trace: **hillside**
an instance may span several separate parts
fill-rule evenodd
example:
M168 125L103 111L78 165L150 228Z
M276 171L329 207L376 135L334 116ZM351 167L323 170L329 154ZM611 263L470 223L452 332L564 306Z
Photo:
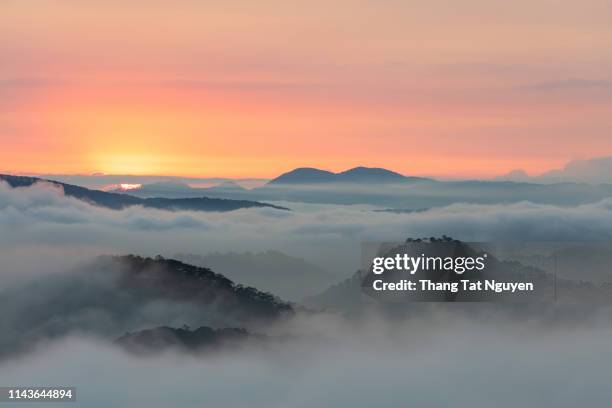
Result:
M155 258L146 258L130 255L124 256L100 257L97 264L108 271L122 271L118 277L119 289L128 291L134 296L146 298L161 299L183 302L191 302L198 305L214 307L229 317L233 316L242 320L278 318L287 313L291 313L292 309L290 305L269 293L260 291L252 287L235 283L226 277L207 268L190 265L173 259Z
M262 292L254 288L237 284L224 276L207 269L160 257L154 259L129 255L101 257L74 270L34 280L10 291L0 292L0 307L4 312L0 325L0 350L7 353L25 349L42 341L77 333L99 336L105 338L116 337L126 332L160 326L193 326L261 328L269 323L292 316L295 312L292 306L269 293Z
M32 177L16 176L0 174L0 181L4 181L14 188L28 187L39 182L47 182L62 188L66 196L73 197L101 207L117 210L138 205L147 208L152 208L164 210L216 211L218 212L231 211L246 208L271 208L287 210L286 208L255 201L226 199L202 197L184 198L141 198L129 195L88 189L83 187Z
M494 279L498 281L533 282L536 289L533 293L525 294L496 295L464 292L435 294L414 294L406 292L376 292L372 290L372 282L381 276L373 274L371 266L357 271L353 275L306 300L305 304L312 307L348 312L358 312L371 305L391 305L395 311L408 310L416 311L420 308L413 302L501 302L507 305L516 304L531 305L544 304L576 304L585 305L608 304L612 298L612 278L609 273L607 282L597 283L581 280L583 274L581 268L575 266L571 275L573 279L558 276L534 266L510 259L500 260L492 251L493 247L470 244L445 237L435 238L408 239L402 244L381 246L375 256L394 257L398 254L417 254L427 257L451 258L464 257L476 257L487 251L486 267L482 272L472 271L459 275L436 269L427 272L426 277L422 271L417 279L430 279L441 282L452 282L461 279L473 280ZM398 282L402 279L411 279L411 274L388 270L384 275L387 282ZM410 307L404 308L399 305L410 302Z

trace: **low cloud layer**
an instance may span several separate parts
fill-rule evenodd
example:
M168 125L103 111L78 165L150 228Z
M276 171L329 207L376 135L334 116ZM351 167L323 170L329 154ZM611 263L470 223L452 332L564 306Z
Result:
M526 241L612 241L612 199L574 207L561 207L524 202L506 205L490 205L458 204L416 213L390 213L373 211L371 207L359 206L312 205L291 203L292 212L264 208L240 210L226 213L171 212L133 207L120 211L103 209L63 195L61 190L45 183L29 188L16 189L0 184L0 227L4 233L0 237L3 258L2 273L23 271L39 261L53 269L54 260L69 262L99 254L173 255L177 253L206 254L212 252L233 252L276 250L304 258L340 276L347 276L359 267L360 244L365 241L396 241L411 237L448 235L467 241L519 240Z
M324 406L343 408L416 406L423 407L455 406L496 407L536 406L546 408L585 406L609 407L609 369L612 359L608 351L612 332L605 327L590 327L577 331L569 329L543 330L535 326L518 325L505 321L493 326L459 319L451 320L441 317L432 320L406 322L401 326L375 319L350 327L337 321L319 322L308 325L312 337L278 344L272 349L249 347L237 352L199 358L168 353L147 359L134 357L92 339L72 338L51 345L23 359L7 362L0 372L0 384L59 384L77 387L77 403L68 405L93 408L110 406L183 407L261 407L272 408Z
M532 406L547 407L608 407L609 344L612 339L608 317L578 312L573 319L518 319L486 312L473 316L452 309L420 314L399 321L368 315L352 321L329 314L301 315L281 325L261 328L267 335L284 340L265 346L247 344L243 350L198 358L167 352L153 358L137 358L112 347L108 339L115 330L88 331L101 337L69 337L53 341L22 357L0 361L0 384L77 386L77 407L140 406L155 407L306 407L317 406L348 407L446 406L501 407ZM461 204L415 213L385 213L364 206L292 205L292 212L269 209L253 209L224 213L169 212L135 207L119 211L106 210L62 195L62 191L45 183L24 189L12 189L2 183L0 187L0 272L5 292L26 279L60 283L49 275L58 274L100 253L170 254L187 251L197 253L276 249L325 265L340 277L349 275L359 266L359 246L362 241L391 241L413 236L449 235L466 240L532 240L609 241L612 237L612 200L574 207L560 207L523 202L510 205L475 205ZM146 317L167 315L168 324L180 325L184 316L194 311L174 310L161 303L145 309L131 324L148 324ZM79 315L85 324L93 322L91 316ZM47 289L46 284L39 287L42 296ZM15 299L8 306L19 306Z

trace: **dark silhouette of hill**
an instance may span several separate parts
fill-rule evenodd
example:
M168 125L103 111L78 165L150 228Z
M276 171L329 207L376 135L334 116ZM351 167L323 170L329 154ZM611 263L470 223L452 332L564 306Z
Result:
M36 279L7 291L0 292L0 308L3 312L3 317L0 321L0 354L26 350L41 341L61 337L75 332L107 338L114 338L125 332L149 327L190 325L195 326L260 328L268 324L294 315L294 308L288 303L269 293L235 283L224 276L207 269L186 264L175 260L158 257L154 259L128 255L124 256L104 256L75 270Z
M235 281L271 292L291 301L297 301L320 291L329 285L333 280L333 276L328 272L300 258L292 257L278 251L268 251L257 253L215 253L203 256L188 254L181 254L174 256L178 259L193 265L208 267L222 274Z
M298 168L281 175L270 181L268 184L313 184L333 182L335 179L335 174L331 172L314 168Z
M468 181L442 181L429 178L409 177L381 168L357 167L340 173L336 173L312 168L299 168L283 174L272 180L263 186L247 190L222 190L206 192L207 195L221 198L244 199L263 201L282 201L347 205L358 204L366 204L395 209L411 210L446 206L455 203L492 204L505 204L526 201L537 203L556 205L575 205L595 202L612 197L612 185L608 184L565 183L543 184L524 182L467 180Z
M226 277L207 268L190 265L173 259L165 259L161 257L150 258L128 255L125 256L101 257L98 262L105 267L118 268L123 272L120 277L120 287L133 293L145 298L176 300L183 302L188 301L202 305L213 305L227 315L235 314L242 319L273 319L292 312L292 306L269 293L260 291L252 287L235 283Z
M0 181L4 181L14 188L27 187L39 182L46 182L62 188L65 195L79 199L95 205L111 209L118 210L131 206L139 205L144 207L167 210L217 211L221 212L247 208L260 208L264 207L287 210L287 208L254 201L202 197L184 198L141 198L126 194L122 194L97 190L91 190L83 187L32 177L16 176L0 174Z
M131 333L127 333L115 340L115 344L132 353L143 355L153 354L172 349L185 352L196 353L238 347L248 340L262 341L264 336L250 334L247 330L239 328L229 328L215 329L205 326L192 330L188 328L174 328L163 326L152 329L148 329Z
M526 297L512 294L505 298L506 305L524 301L528 304L552 304L556 303L586 305L608 304L612 299L612 283L598 283L582 280L562 278L537 267L514 260L500 260L489 251L485 271L472 271L457 275L453 272L435 271L416 278L450 282L462 279L474 280L479 279L494 279L501 282L533 282L537 292ZM442 302L477 301L500 299L489 296L460 292L459 294L447 292L433 297L420 297L400 292L374 292L371 283L382 276L373 274L371 265L368 269L357 270L353 275L305 301L306 306L355 313L374 305L392 304L396 311L401 309L400 302L411 302L411 307L404 309L421 310L419 306L415 306L414 300ZM376 256L393 257L397 254L409 253L429 257L475 257L483 253L483 248L447 237L437 238L407 239L405 244L385 246L381 246ZM408 277L409 274L390 271L385 271L385 281L395 282ZM581 276L578 272L572 276Z
M366 204L391 209L396 213L446 206L456 203L483 204L507 204L525 201L543 204L570 206L595 202L612 197L612 184L565 183L549 184L503 181L441 181L429 178L407 177L385 169L359 167L340 173L336 173L310 168L299 168L279 176L265 185L247 190L232 183L203 188L195 188L185 184L170 182L146 184L139 189L130 190L129 194L116 194L108 197L105 192L90 193L95 190L80 191L81 187L64 187L68 193L94 203L112 208L123 208L129 205L138 205L166 209L189 209L207 211L230 211L234 209L266 206L280 208L264 202L282 201L347 205ZM13 180L8 183L20 184L24 181ZM29 185L37 179L31 179L24 184ZM178 199L182 201L165 201L168 199Z
M394 183L412 181L426 179L415 177L407 177L395 172L381 168L356 167L339 173L335 173L314 168L298 168L283 174L272 180L268 183L269 185L292 184L309 184L332 183L349 183L353 184L370 183Z
M409 181L420 179L415 177L407 177L395 172L386 169L380 168L356 167L336 174L335 178L340 182L355 183L389 183Z

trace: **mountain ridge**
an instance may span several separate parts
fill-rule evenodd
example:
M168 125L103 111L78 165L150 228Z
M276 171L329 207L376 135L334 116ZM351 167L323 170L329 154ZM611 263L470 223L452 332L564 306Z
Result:
M288 172L284 173L268 182L267 185L284 184L308 184L331 183L348 183L357 184L407 182L407 181L430 180L426 178L405 176L401 174L387 169L376 167L371 167L359 166L340 172L336 173L311 167L303 167L294 169Z
M226 327L256 328L260 329L274 322L282 321L293 316L296 311L293 305L272 294L236 282L215 271L159 256L153 258L134 255L97 256L93 261L78 265L73 269L46 279L34 279L26 281L11 291L0 292L0 307L5 313L0 321L0 333L21 333L0 340L0 360L12 353L28 350L44 341L52 340L75 333L99 336L103 338L115 338L123 333L161 326ZM14 305L13 309L8 310L7 305Z
M197 197L183 198L173 198L155 197L143 198L121 193L101 191L41 178L0 174L0 181L4 181L12 188L28 187L41 182L51 184L62 188L65 195L102 207L114 210L120 210L131 206L140 205L146 208L152 208L171 211L178 210L209 211L221 212L230 211L246 208L272 208L280 210L288 210L288 208L260 202L247 200L238 200L222 198Z

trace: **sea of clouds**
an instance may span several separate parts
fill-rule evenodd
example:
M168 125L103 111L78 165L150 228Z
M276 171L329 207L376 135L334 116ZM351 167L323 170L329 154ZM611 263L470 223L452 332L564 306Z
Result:
M265 346L248 344L241 350L197 358L170 352L151 358L134 357L112 346L109 338L74 335L40 344L35 350L0 361L0 386L29 385L77 386L78 401L65 406L96 407L333 407L439 407L443 406L496 407L536 406L541 407L609 407L609 368L612 364L610 319L600 317L556 324L537 319L471 318L467 315L433 313L397 321L370 314L357 319L322 313L297 317L276 327L264 328L267 335L284 339ZM134 207L120 211L106 210L63 195L62 190L45 183L17 190L0 183L0 295L32 280L46 281L101 254L171 255L178 252L251 251L277 249L319 264L343 278L359 267L359 246L362 241L395 241L409 237L449 235L466 241L525 240L611 241L612 235L612 199L574 207L561 207L523 202L505 205L456 204L423 212L399 214L373 211L372 207L291 204L292 212L269 209L250 209L224 213L172 212Z
M3 268L26 269L41 256L51 268L55 253L64 261L99 254L171 255L178 253L206 254L212 252L280 250L290 255L303 257L341 277L350 275L358 268L361 242L373 241L378 242L401 241L408 237L424 237L446 235L469 242L518 240L523 241L562 241L609 242L612 238L612 198L595 203L569 207L519 202L511 204L485 205L457 203L446 207L411 213L374 212L372 207L286 203L293 211L282 211L269 208L247 209L222 213L178 211L174 212L136 207L118 211L96 207L76 199L64 196L60 188L44 183L28 188L13 189L0 182L0 252L6 260L17 259L17 264L4 262Z
M535 325L500 321L495 324L436 316L426 320L391 324L379 319L369 318L357 325L348 325L335 318L304 324L309 330L309 337L277 344L270 348L246 347L237 351L198 357L170 352L148 358L134 357L96 339L73 337L47 345L27 356L0 364L0 384L61 385L77 387L77 402L56 406L97 407L236 407L275 408L323 406L330 407L447 407L509 407L524 406L551 407L609 407L609 369L612 359L609 349L612 333L610 327L544 328ZM16 407L29 406L20 402Z

